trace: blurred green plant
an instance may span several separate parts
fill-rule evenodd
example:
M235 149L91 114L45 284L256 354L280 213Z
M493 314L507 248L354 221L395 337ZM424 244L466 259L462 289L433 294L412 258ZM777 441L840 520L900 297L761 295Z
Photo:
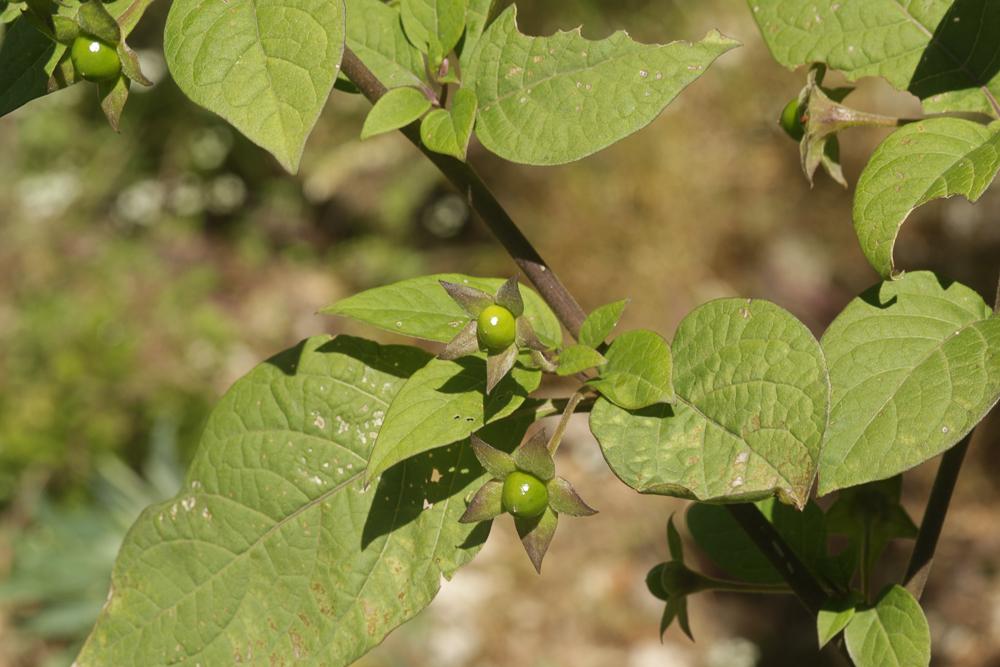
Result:
M12 566L8 578L0 583L0 607L11 619L19 635L13 651L34 654L41 642L66 646L63 650L46 654L44 665L66 665L71 662L82 638L93 624L105 600L112 565L126 531L145 506L171 496L181 486L183 470L178 457L178 423L166 419L156 422L151 435L150 454L139 474L118 457L104 457L96 466L89 485L95 499L94 503L69 506L56 504L41 494L28 510L27 529L20 531L17 526L9 525L0 530L0 545L7 543L12 555Z

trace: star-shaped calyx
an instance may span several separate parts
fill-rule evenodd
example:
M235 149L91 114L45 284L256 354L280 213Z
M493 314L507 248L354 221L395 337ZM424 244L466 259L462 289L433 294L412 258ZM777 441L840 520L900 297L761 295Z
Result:
M546 348L538 339L529 321L524 315L524 304L516 277L502 284L494 296L466 285L443 281L439 282L447 292L471 317L470 321L447 345L439 357L443 359L455 359L482 351L487 353L487 394L491 391L513 367L521 349L530 350L534 361L547 370L554 369L544 354Z
M460 522L470 523L490 520L507 511L514 517L515 526L527 553L536 570L540 572L543 558L549 547L557 525L559 513L574 516L587 516L597 513L583 501L568 481L555 475L554 459L547 446L547 437L541 429L509 454L493 447L474 435L471 439L473 450L480 463L493 476L474 494Z
M689 638L693 639L689 624L686 595L705 589L706 578L686 567L683 558L683 548L681 539L670 516L667 526L667 539L670 556L673 560L654 566L647 575L646 580L647 586L652 595L666 603L660 626L661 637L676 618L682 630Z

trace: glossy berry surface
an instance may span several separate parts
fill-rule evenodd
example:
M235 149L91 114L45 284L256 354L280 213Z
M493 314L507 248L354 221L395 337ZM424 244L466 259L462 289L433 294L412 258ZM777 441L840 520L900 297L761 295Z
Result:
M104 81L114 79L118 76L121 70L121 64L115 48L95 38L87 36L78 36L71 47L71 59L76 70L84 79L91 81Z
M507 475L504 481L502 492L502 503L504 510L517 517L526 518L532 518L541 515L548 506L548 492L544 483L532 475L520 471L516 471Z
M784 108L779 119L779 123L783 130L792 138L797 141L800 141L804 135L805 130L802 121L802 115L798 99L792 99Z
M477 320L477 334L480 345L490 352L501 352L514 343L516 335L516 319L512 313L501 305L490 305L481 312Z

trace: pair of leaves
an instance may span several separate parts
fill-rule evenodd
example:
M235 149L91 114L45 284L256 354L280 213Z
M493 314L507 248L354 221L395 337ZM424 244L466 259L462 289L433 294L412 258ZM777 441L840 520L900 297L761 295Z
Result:
M921 99L927 112L970 111L1000 117L1000 7L992 0L934 0L916 3L902 3L897 0L747 0L754 17L773 56L780 63L789 68L819 62L841 71L852 81L867 76L881 76L899 90L908 90Z
M477 106L475 94L471 90L464 88L457 90L450 108L432 108L433 104L423 89L402 87L390 90L377 101L366 118L361 133L362 139L399 129L421 119L420 134L423 145L429 150L451 156L464 161L471 137Z
M486 529L457 522L465 510L464 497L487 479L466 442L428 452L387 471L373 487L366 489L362 477L383 415L409 375L428 364L428 354L412 347L386 346L342 336L313 338L263 363L234 385L213 412L181 493L171 501L148 508L129 532L116 564L106 605L76 664L82 665L166 664L183 661L192 664L310 662L329 665L348 665L430 602L445 577L472 558L485 538ZM501 429L519 438L524 425Z
M629 331L614 339L605 355L597 350L617 325L626 305L627 299L605 305L591 313L582 324L578 344L571 345L561 352L557 372L561 375L569 375L598 367L600 375L587 383L613 403L623 408L633 410L644 408L663 401L672 401L674 397L671 374L672 361L669 345L659 334L646 330Z
M697 308L681 322L672 345L675 402L629 411L600 398L591 412L590 425L612 470L628 485L639 491L714 501L730 501L762 498L775 493L803 508L819 461L821 439L828 419L829 383L824 357L817 341L804 325L787 312L764 300L720 299Z
M607 304L596 309L587 316L582 324L578 338L579 342L568 346L561 351L557 371L560 376L573 375L607 363L607 359L598 350L616 327L628 303L628 299Z
M832 638L843 629L846 646L852 661L856 667L922 667L930 664L931 654L931 641L928 623L918 601L904 587L893 585L885 589L879 596L875 604L870 606L853 606L849 600L839 605L835 604L820 612L818 624L821 637Z

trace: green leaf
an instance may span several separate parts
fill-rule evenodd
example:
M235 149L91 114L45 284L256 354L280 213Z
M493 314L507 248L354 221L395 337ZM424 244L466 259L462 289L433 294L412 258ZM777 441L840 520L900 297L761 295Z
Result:
M487 424L511 415L540 384L541 371L517 366L486 396L486 364L481 357L464 357L456 361L432 359L421 369L413 374L399 392L384 416L367 469L366 480L370 480L399 462L426 451L462 440Z
M829 598L817 614L817 632L820 649L822 648L840 633L845 628L855 615L856 607L862 600L855 593L844 599Z
M777 493L784 499L804 507L815 474L829 407L829 384L824 357L817 341L803 324L778 306L762 300L720 299L699 307L681 322L672 346L675 402L630 412L601 399L595 405L589 422L611 468L627 484L638 491L720 502L761 498Z
M600 366L607 362L606 358L593 348L582 344L576 344L565 347L560 353L556 372L561 376L566 376L575 374L594 367Z
M853 300L830 326L822 340L833 388L831 416L820 463L819 494L893 476L949 449L976 425L1000 397L1000 321L977 293L960 284L945 281L928 272L907 273L899 280L880 283Z
M322 313L349 317L386 330L413 337L448 343L465 325L471 318L448 294L440 284L440 280L468 286L492 294L505 282L501 279L477 278L456 274L437 274L410 279L365 291L342 300L322 310ZM520 289L525 303L525 317L529 320L538 338L549 347L558 347L562 337L559 323L552 311L534 291L522 285Z
M436 109L427 114L421 124L420 130L421 140L425 147L432 151L452 156L464 162L475 119L477 102L475 93L466 88L461 88L455 93L451 109Z
M905 588L895 585L884 590L874 607L867 609L859 609L850 620L844 632L847 648L852 660L857 667L919 667L929 665L931 656L930 648L931 643L928 623L918 602Z
M750 583L775 584L785 581L782 576L761 553L728 511L722 506L697 503L690 506L686 515L688 529L695 542L713 562L733 577ZM770 498L759 502L757 506L799 558L815 572L820 572L826 551L826 531L822 509L810 501L802 512Z
M971 111L1000 115L1000 74L996 64L1000 55L1000 7L992 0L933 0L903 3L896 0L747 0L773 58L789 68L819 62L841 71L852 81L867 76L881 76L899 90L908 90L923 100L926 112Z
M618 323L630 300L626 299L604 305L596 309L587 316L581 327L579 338L581 344L595 348L599 347L610 335Z
M128 533L113 570L111 591L96 626L76 662L82 667L114 665L349 664L381 641L388 632L420 611L437 593L442 575L447 577L473 557L486 535L482 528L457 522L465 510L464 498L486 480L468 445L433 451L385 474L376 488L364 489L362 475L378 427L376 413L384 411L409 374L427 362L428 355L412 347L384 346L343 336L313 338L263 363L235 384L212 413L182 491L171 501L148 508Z
M403 28L411 43L425 53L432 54L439 58L446 56L455 46L462 35L465 25L467 0L401 0L400 7Z
M10 23L20 16L21 12L26 9L26 3L15 1L13 2L0 2L0 25L2 25Z
M474 88L480 104L476 128L477 137L487 149L513 162L542 165L559 164L581 159L647 126L689 84L699 77L715 59L739 44L714 31L697 43L677 42L663 45L634 43L623 31L599 41L585 40L578 30L545 37L527 37L517 30L515 6L509 7L487 28L465 65L464 84Z
M251 140L272 153L288 171L296 171L307 139L326 101L338 73L345 40L345 9L343 0L304 0L292 3L287 0L254 1L175 0L170 9L165 30L164 51L171 74L182 91L196 103L223 117Z
M600 377L588 382L606 398L622 408L636 410L661 402L674 400L674 391L671 381L671 353L667 343L659 334L646 330L633 330L623 334L614 340L606 355L607 362L601 369Z
M347 0L347 44L385 86L389 89L404 86L425 86L428 82L423 56L419 50L409 43L403 31L399 9L378 0Z
M0 63L4 63L0 70L0 116L7 114L34 99L48 93L48 81L60 57L65 53L66 47L54 43L41 33L24 18L19 18L10 25L0 46Z
M871 264L884 278L894 275L893 248L900 228L913 209L934 199L961 195L974 202L986 191L1000 169L1000 121L987 126L958 118L935 118L907 125L888 136L876 150L859 178L853 209L854 225L863 251Z
M463 68L469 54L473 52L476 45L484 32L496 0L468 0L465 22L465 32L459 47Z
M420 91L414 88L404 87L390 90L375 103L366 118L361 131L361 138L364 139L401 128L415 121L431 108L431 101Z

